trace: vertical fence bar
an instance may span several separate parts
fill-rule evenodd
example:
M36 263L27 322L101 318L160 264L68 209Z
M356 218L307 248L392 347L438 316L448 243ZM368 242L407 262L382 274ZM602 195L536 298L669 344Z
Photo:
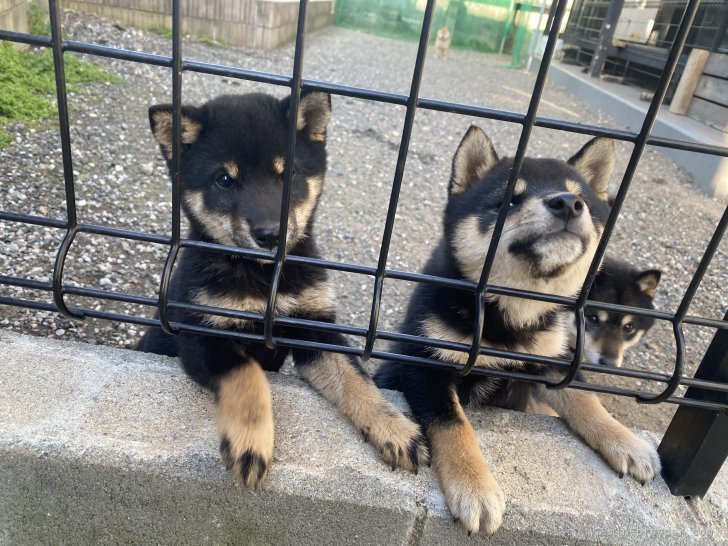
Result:
M308 0L300 0L294 56L294 63L291 84L291 90L287 136L287 143L285 159L278 243L274 269L264 322L264 331L265 345L270 349L274 348L273 332L275 308L278 289L286 255L287 234L290 203L291 182L294 163L298 113L302 81L302 72L304 56L305 30L307 15Z
M66 205L67 221L66 232L57 252L54 267L52 284L54 302L60 313L69 318L83 318L83 314L71 311L64 302L63 275L66 258L78 230L70 133L68 111L62 34L61 29L61 8L58 0L49 0L49 16L51 28L51 46L53 57L59 119Z
M704 496L728 456L728 412L681 406L677 410L658 448L663 467L662 475L673 495L690 496ZM695 378L728 382L728 330L718 330L695 374ZM728 403L728 394L691 387L685 393L685 398L723 403ZM728 321L728 311L722 319Z
M491 240L475 295L476 317L474 327L473 340L469 353L468 360L458 374L462 376L469 374L476 361L480 348L480 344L485 315L484 300L488 279L494 262L497 249L505 222L509 206L525 155L531 131L534 125L538 108L555 47L557 38L568 0L559 0L554 15L554 21L550 31L546 46L539 69L514 159L509 180L502 201L493 231Z
M161 328L169 334L176 334L177 330L172 327L169 322L169 316L168 301L171 277L181 244L181 192L180 185L181 143L181 125L182 121L181 110L182 78L181 19L179 0L173 0L172 5L172 86L173 118L172 167L172 240L161 278L159 293L158 311Z
M701 0L690 0L685 10L674 42L670 50L662 76L658 84L634 146L630 159L599 242L593 259L576 303L577 323L577 346L571 368L564 379L550 388L564 388L574 380L580 368L584 325L583 314L589 292L606 250L607 245L614 229L629 188L669 85L677 65L689 31ZM682 369L682 351L678 349L675 366L677 371ZM675 330L676 345L680 346L683 342L681 334Z
M407 104L405 117L388 209L375 278L369 325L362 357L362 361L367 361L370 357L375 343L385 272L401 187L417 106L420 85L422 77L434 10L436 0L428 0L424 14L413 76Z

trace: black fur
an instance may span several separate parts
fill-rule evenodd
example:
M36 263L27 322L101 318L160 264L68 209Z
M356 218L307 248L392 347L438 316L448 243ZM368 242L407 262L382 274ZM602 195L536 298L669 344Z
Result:
M234 215L247 223L250 230L259 225L278 223L282 196L281 174L272 170L274 158L284 156L289 98L279 100L263 94L221 96L198 108L185 106L182 116L203 125L195 143L183 145L181 159L181 181L183 206L190 224L188 239L219 243L199 216L193 213L184 198L191 192L203 192L206 218ZM211 294L237 299L250 298L267 299L274 267L272 263L239 258L224 254L186 248L181 251L171 283L169 297L171 301L193 303L193 296L204 288ZM138 344L138 350L180 357L185 370L197 382L214 389L218 378L241 363L241 353L258 361L264 369L276 371L281 367L289 350L282 348L271 350L260 344L243 344L232 340L186 333L170 336L158 328L150 328ZM307 177L324 177L327 164L325 142L308 140L305 129L298 131L290 207L292 211L308 197ZM295 296L305 289L326 282L326 270L306 267L286 263L282 272L279 290L281 296ZM320 258L313 234L313 213L299 241L287 250L291 254ZM233 189L216 187L216 179L225 173L222 164L233 160L241 171ZM171 309L170 321L202 326L204 316L186 311ZM333 313L313 316L303 311L301 317L331 322L335 320ZM298 331L276 327L273 335L302 337ZM150 121L154 130L156 112L169 110L169 104L150 108ZM262 324L246 326L245 331L262 333ZM171 177L171 159L162 145L162 153L166 155ZM325 335L329 342L340 341L335 336ZM240 238L240 245L253 247Z
M661 271L656 269L640 270L630 263L610 257L606 257L589 293L588 299L596 301L649 309L654 309L653 299L655 290L661 278ZM592 352L598 354L598 358L595 362L604 365L621 365L623 353L633 340L640 339L651 329L655 322L653 318L631 313L631 319L627 324L623 324L624 314L609 312L601 312L602 317L606 315L606 321L600 320L600 313L588 304L585 311L586 323L587 345L593 345Z
M386 362L375 375L375 381L380 387L402 390L425 432L431 424L457 419L449 389L454 388L461 403L487 404L516 409L525 409L530 387L526 384L499 379L470 376L462 378L451 372ZM455 232L456 225L466 217L477 214L481 232L487 233L494 225L512 166L512 158L497 160L496 164L490 165L484 177L468 181L464 184L450 183L451 194L444 213L444 235L424 269L425 274L461 279L468 279L456 256L456 247L462 244ZM401 331L413 335L423 335L423 320L433 316L460 334L471 335L475 317L473 292L430 284L419 283L412 296ZM526 198L565 191L566 179L578 182L583 200L588 206L595 224L603 225L609 212L606 203L597 198L582 175L573 167L560 160L525 158L519 176L527 182L526 194L513 197L511 211L516 212ZM528 326L512 327L495 302L486 300L482 343L509 349L528 347L537 333L547 331L554 327L560 309L549 310ZM419 345L399 343L393 348L394 352L425 358L437 358L432 349ZM539 366L525 363L503 362L498 368L538 373ZM519 247L509 249L529 261L528 251L533 241L526 239ZM453 193L452 188L465 187L464 191ZM487 154L491 146L481 145ZM471 174L477 170L469 167ZM527 300L520 300L527 306Z
M490 278L490 284L572 296L578 292L591 262L607 215L606 192L614 164L614 144L604 139L592 139L569 163L548 159L525 159L510 203L501 203L513 160L499 160L487 136L476 127L470 127L455 154L444 221L444 235L425 268L425 274L478 281L500 205L509 207ZM374 377L379 386L402 390L431 445L433 466L451 514L471 533L484 529L488 534L498 530L506 507L504 495L487 466L476 435L461 406L469 404L485 404L523 410L533 402L553 409L620 474L627 470L641 482L659 473L659 458L653 446L636 437L607 413L593 394L568 390L552 390L516 381L470 375L462 378L447 369L385 363ZM486 294L483 330L476 335L482 346L556 357L567 351L567 331L563 311L558 305L504 296ZM402 329L403 333L471 344L475 315L474 292L421 283L413 293ZM460 364L466 362L468 353L399 342L393 349L396 353ZM564 376L557 370L502 358L479 356L476 365L539 375L558 380Z
M227 467L249 488L258 488L267 476L272 457L274 436L268 384L257 367L277 372L290 352L298 372L345 414L362 431L370 430L370 441L388 464L414 470L427 459L427 448L418 428L385 400L355 358L312 350L277 347L271 351L264 344L185 332L170 336L158 328L149 328L138 345L139 350L179 357L188 376L215 393L221 434L220 453ZM183 107L181 129L181 202L190 226L189 239L259 250L275 250L281 239L278 234L290 99L279 100L264 94L219 97L200 107ZM270 261L245 258L192 248L182 248L171 282L168 300L262 313L265 309L275 267ZM330 98L326 93L302 93L299 105L286 251L292 255L320 258L313 234L313 221L327 165L326 127L330 117ZM275 315L326 322L335 322L334 302L328 291L327 271L286 262L281 273ZM170 321L263 335L263 325L259 322L234 320L214 315L180 310L170 308ZM172 173L172 106L158 105L149 110L151 128ZM274 325L273 335L324 344L347 345L341 334ZM367 411L352 410L366 405Z

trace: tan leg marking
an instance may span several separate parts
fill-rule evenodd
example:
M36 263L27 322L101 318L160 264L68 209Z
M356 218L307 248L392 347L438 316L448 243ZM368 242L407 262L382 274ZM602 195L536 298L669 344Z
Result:
M217 421L221 439L221 455L228 469L232 470L234 478L250 489L258 489L266 479L273 454L274 434L271 393L265 374L257 362L251 362L230 372L220 380L217 401Z
M386 400L373 382L353 367L346 356L334 353L321 353L318 361L298 367L299 373L325 398L330 402L360 430L366 439L380 454L384 461L393 468L400 467L416 472L419 463L426 463L429 459L426 443L418 425L407 418Z
M526 411L530 413L549 416L558 417L558 415L549 405L542 401L538 400L534 400L533 396L529 398L526 408Z
M438 425L432 425L427 432L432 450L432 463L448 506L453 516L461 522L470 533L479 531L481 524L486 534L491 534L498 530L501 525L505 508L505 497L500 487L490 471L480 450L475 432L457 403L463 421Z
M641 482L649 481L660 472L661 466L656 448L649 442L639 437L609 414L595 394L571 389L551 390L539 385L535 390L537 398L552 407L566 422L572 430L601 455L620 476L628 473Z

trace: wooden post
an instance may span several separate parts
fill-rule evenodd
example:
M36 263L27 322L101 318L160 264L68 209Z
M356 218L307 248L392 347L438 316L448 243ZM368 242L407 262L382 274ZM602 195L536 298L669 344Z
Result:
M678 84L669 109L673 114L683 115L686 113L691 102L700 78L710 55L710 51L703 49L693 49L690 53L689 57Z
M593 55L589 70L589 76L598 78L601 77L602 72L607 59L607 55L612 47L614 32L624 4L624 0L612 0L609 6L600 31L599 42Z

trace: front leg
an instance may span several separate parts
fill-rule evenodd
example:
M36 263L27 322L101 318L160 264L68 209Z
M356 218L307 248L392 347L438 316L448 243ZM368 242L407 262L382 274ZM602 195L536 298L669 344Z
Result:
M482 527L487 534L492 534L500 528L505 510L505 497L499 485L493 476L480 450L477 437L463 410L449 373L423 369L408 368L403 379L403 390L413 412L423 427L430 443L432 464L447 504L455 520L459 520L471 535Z
M399 467L416 472L419 465L427 462L429 458L425 440L417 424L407 418L386 400L370 378L354 358L342 354L312 350L293 349L293 358L299 373L306 380L325 398L330 402L360 430L365 439L377 450L384 461L394 469ZM308 333L305 338L328 344L347 345L342 335L325 333Z
M220 378L216 391L218 429L221 437L220 452L227 469L232 471L233 477L251 489L258 489L267 477L273 454L274 434L271 391L264 372L256 361L250 360Z
M536 399L549 405L565 420L569 427L591 447L600 454L621 477L628 473L644 484L660 472L661 466L656 447L644 439L639 437L609 414L594 393L569 388L558 390L548 389L541 384L533 390ZM559 378L563 376L552 375Z
M181 360L187 374L200 383L212 389L215 393L217 424L220 435L220 450L223 461L235 479L251 489L258 489L267 477L273 453L274 431L271 394L267 379L258 361L245 354L246 346L231 340L185 334L179 334Z

